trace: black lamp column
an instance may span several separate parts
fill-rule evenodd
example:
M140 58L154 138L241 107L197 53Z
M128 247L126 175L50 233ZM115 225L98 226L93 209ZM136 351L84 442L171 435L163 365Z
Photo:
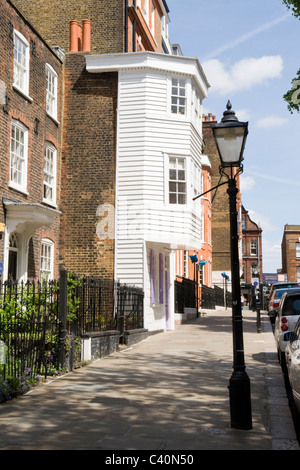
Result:
M221 175L226 177L228 181L228 188L230 216L231 271L232 285L232 316L233 338L233 372L229 382L230 405L231 417L231 426L234 428L247 430L252 428L251 404L250 391L250 381L245 369L243 337L243 325L241 303L240 272L239 265L239 260L237 220L237 197L238 189L236 183L237 176L243 171L243 153L248 132L248 123L239 121L235 115L230 102L228 101L226 110L223 114L222 120L212 128L220 158L220 169Z
M230 220L231 252L231 266L232 288L232 318L233 340L233 372L229 382L230 407L231 413L231 426L234 428L247 430L252 428L251 396L250 393L250 380L245 369L243 335L243 325L241 303L240 272L239 262L238 239L237 209L236 206L238 189L236 185L236 179L231 177L229 180L229 184L227 192L229 196Z

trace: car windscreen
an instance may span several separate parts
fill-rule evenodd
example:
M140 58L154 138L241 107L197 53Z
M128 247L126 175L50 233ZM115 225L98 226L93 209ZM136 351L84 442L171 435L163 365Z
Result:
M300 315L300 292L299 294L290 296L287 296L284 303L283 310L283 315Z

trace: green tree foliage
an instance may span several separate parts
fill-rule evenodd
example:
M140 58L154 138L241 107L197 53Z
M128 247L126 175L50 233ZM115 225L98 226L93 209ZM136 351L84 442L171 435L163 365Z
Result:
M283 0L283 3L289 8L287 9L292 9L293 14L297 17L299 17L300 15L300 0Z
M300 68L291 83L291 87L283 97L287 104L288 110L292 113L295 111L300 112ZM296 18L300 18L300 0L282 0L285 5L291 10Z

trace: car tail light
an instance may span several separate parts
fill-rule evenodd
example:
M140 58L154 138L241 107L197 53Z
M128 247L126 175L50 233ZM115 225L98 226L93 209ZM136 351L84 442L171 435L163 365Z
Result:
M275 301L273 303L273 309L276 308L280 307L279 306L279 302Z
M282 322L281 329L283 331L287 331L288 329L288 324L287 326L288 319L284 317L282 318L281 319L281 324Z

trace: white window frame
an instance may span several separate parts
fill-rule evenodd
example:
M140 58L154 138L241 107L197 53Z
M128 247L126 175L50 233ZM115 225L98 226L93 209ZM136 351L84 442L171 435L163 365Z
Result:
M188 195L187 193L188 189L187 178L188 173L187 168L187 158L184 156L168 155L168 175L167 179L168 183L167 200L169 205L176 207L180 207L187 204ZM171 194L176 196L176 202L171 202L170 197ZM179 200L183 200L183 198L178 196L180 196L185 195L184 202L179 202ZM175 170L176 174L171 175L171 170ZM178 164L183 161L183 168ZM171 166L171 164L175 163L175 167ZM184 171L184 175L181 174L182 171ZM183 186L184 184L184 192L183 190ZM181 177L184 176L184 179ZM176 176L176 178L173 177Z
M14 29L14 75L13 86L23 94L29 97L29 59L30 53L29 44L25 37L18 31Z
M151 31L154 38L155 36L155 27L156 13L156 9L154 4L152 1L152 4L151 9L152 7L151 14Z
M170 109L171 115L176 116L187 116L187 79L180 77L172 77L171 80L170 104ZM184 94L183 92L184 89Z
M46 142L45 147L44 167L43 178L43 202L51 205L56 206L56 175L57 155L57 151L54 145L50 142Z
M257 242L256 240L252 240L251 242L250 240L250 255L253 256L257 256Z
M28 129L21 122L16 120L12 120L11 126L10 145L10 171L9 186L17 190L27 194L27 172L28 150ZM14 137L12 136L14 131Z
M53 68L50 64L46 64L46 113L57 121L57 74Z
M297 259L300 258L300 242L296 242L296 257Z
M150 18L149 11L149 0L144 0L144 6L143 10L144 10L143 12L147 25L149 25L149 16Z
M194 124L197 130L201 130L202 118L202 108L200 95L195 88L196 87L192 87L192 121Z
M54 242L47 238L45 238L41 240L40 256L40 281L45 280L53 280L54 256Z
M197 196L203 192L203 178L202 169L200 165L195 161L193 163L193 179L192 183L193 189L193 198ZM199 200L196 206L197 207L199 207Z

